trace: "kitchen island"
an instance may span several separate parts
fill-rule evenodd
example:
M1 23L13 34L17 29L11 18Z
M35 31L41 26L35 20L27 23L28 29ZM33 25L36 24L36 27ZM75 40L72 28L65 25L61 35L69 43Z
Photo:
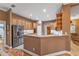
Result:
M24 49L32 52L39 55L44 55L52 53L66 50L66 51L70 51L70 40L68 35L57 36L51 35L25 35L24 38Z

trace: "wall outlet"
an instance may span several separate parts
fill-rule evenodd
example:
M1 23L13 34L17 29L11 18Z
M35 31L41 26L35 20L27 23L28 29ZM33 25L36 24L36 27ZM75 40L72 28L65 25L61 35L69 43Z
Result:
M35 51L35 48L33 48L33 51Z

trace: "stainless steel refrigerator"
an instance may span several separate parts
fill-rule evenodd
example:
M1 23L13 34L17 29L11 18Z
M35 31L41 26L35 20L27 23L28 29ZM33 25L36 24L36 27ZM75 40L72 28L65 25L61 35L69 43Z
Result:
M25 27L18 25L12 25L12 45L13 49L15 47L17 47L23 44L23 38L24 30L23 32L24 28Z

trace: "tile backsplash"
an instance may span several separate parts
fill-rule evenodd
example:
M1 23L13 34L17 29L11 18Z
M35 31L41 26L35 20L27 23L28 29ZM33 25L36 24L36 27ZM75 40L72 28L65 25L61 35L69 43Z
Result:
M34 32L34 30L24 30L24 34L33 34Z

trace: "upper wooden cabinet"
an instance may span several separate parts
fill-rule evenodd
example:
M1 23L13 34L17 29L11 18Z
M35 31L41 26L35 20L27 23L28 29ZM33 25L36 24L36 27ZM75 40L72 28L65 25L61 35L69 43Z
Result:
M37 23L35 22L32 23L33 25L34 30L36 27L37 29Z
M28 22L27 20L25 25L26 29L31 30L29 29L33 29L33 22L29 21Z
M62 13L58 13L56 16L56 24L57 30L62 30Z
M36 28L36 23L31 21L25 21L25 25L24 26L26 30L31 30Z
M16 19L12 19L12 24L16 25Z
M19 16L13 14L12 21L12 25L17 25L24 26L24 29L27 30L31 30L36 28L36 22L31 21L27 19L26 21L26 19Z
M25 30L25 18L22 22L22 24L24 27Z

